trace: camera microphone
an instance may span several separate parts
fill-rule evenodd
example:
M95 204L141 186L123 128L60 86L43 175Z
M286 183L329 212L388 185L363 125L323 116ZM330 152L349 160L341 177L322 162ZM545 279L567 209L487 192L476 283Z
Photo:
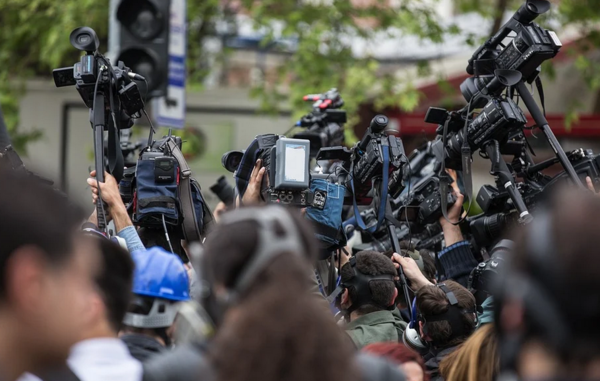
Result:
M130 78L141 81L145 81L145 78L142 76L138 74L132 72L128 72L127 74Z

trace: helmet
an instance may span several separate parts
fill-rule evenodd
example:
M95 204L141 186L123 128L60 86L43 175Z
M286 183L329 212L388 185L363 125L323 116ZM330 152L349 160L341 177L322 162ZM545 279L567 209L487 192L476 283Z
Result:
M178 308L177 302L190 301L189 290L189 280L187 272L181 260L178 256L168 252L158 246L145 251L137 251L131 254L136 266L134 275L133 286L134 299L130 304L130 310L135 310L126 314L123 323L129 326L140 328L155 328L168 327L173 324Z

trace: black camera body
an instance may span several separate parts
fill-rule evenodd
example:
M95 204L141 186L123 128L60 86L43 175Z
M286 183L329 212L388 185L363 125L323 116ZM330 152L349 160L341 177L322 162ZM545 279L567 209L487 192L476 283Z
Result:
M398 194L403 189L402 172L407 160L401 139L393 135L387 135L384 131L388 123L387 117L378 114L372 121L363 139L354 147L350 149L343 147L332 147L322 148L317 156L317 160L339 160L344 161L342 171L337 171L338 181L344 185L348 191L345 203L349 205L355 201L357 205L369 205L373 199L372 191L374 179L383 174L384 164L384 148L388 151L388 174L392 184L391 193Z
M116 67L112 67L109 60L98 52L99 43L97 35L91 28L83 27L74 30L71 34L70 38L73 46L87 53L81 57L80 62L75 63L73 67L60 68L52 70L56 87L75 86L85 104L90 109L94 108L94 104L97 92L105 95L105 105L95 105L101 107L108 109L115 107L118 120L125 123L119 123L116 127L121 129L131 127L132 123L130 117L143 110L144 104L137 84L130 79L140 76L133 73L120 60Z
M398 213L400 221L406 220L418 226L422 227L426 225L435 223L443 216L441 195L439 189L439 180L437 176L431 176L420 181L411 191L410 197L400 209ZM448 206L453 206L457 199L450 189L445 196ZM418 213L413 212L418 208Z
M343 126L347 121L347 115L345 110L339 110L345 104L338 91L334 88L322 94L317 94L307 95L303 97L304 101L314 102L312 112L302 117L295 125L307 129L296 134L292 138L309 140L311 144L311 157L316 157L320 149L324 147L339 146L344 144L344 130Z
M458 113L445 111L450 121L448 125L448 136L446 145L443 150L447 168L462 170L461 151L465 138L473 151L483 148L489 141L494 140L499 142L501 146L505 143L512 132L521 130L527 122L525 115L512 99L504 97L492 97L478 116L468 121ZM429 123L440 123L441 109L435 109L436 117L430 117L430 110L424 120ZM438 134L443 134L443 123L437 129ZM466 137L463 126L467 122Z
M497 96L507 87L493 77L497 71L516 71L520 73L523 80L531 83L539 76L539 68L542 63L556 56L562 45L555 32L542 28L532 20L549 10L550 2L543 0L527 0L506 24L501 27L499 31L482 45L468 61L467 72L474 76L465 80L460 86L461 91L465 99L470 103L473 98L473 107L478 108L484 106L487 96ZM502 45L503 41L511 33L515 33L514 38L506 46Z

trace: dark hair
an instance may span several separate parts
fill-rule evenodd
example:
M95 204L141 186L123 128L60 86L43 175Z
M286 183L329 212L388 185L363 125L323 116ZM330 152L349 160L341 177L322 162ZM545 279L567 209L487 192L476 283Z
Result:
M422 272L426 279L433 283L436 279L437 270L435 260L435 254L430 251L426 249L420 249L419 252L423 260L424 267Z
M114 242L103 238L93 238L98 241L102 260L102 270L96 278L96 282L107 310L107 318L112 328L117 332L120 328L132 296L132 283L133 279L134 263L129 253Z
M598 301L598 289L600 285L600 256L598 256L598 233L600 225L600 198L588 191L568 190L560 190L550 197L545 216L540 208L540 216L525 228L513 231L514 245L514 254L510 256L508 275L517 273L535 286L541 296L534 297L524 296L522 300L524 326L520 328L527 339L532 338L538 340L556 355L566 362L584 362L600 354L600 332L597 327L600 316L600 305ZM566 328L568 339L564 342L556 342L556 337L548 329L555 329L556 322L550 320L549 314L540 317L538 301L553 307L544 307L544 311L554 309ZM536 255L533 251L531 243L545 239L532 237L533 223L539 232L545 230L547 250ZM541 229L538 219L544 219L548 225L546 229ZM497 307L502 311L502 301ZM503 330L501 319L498 323Z
M475 298L468 290L456 282L448 280L443 283L455 296L458 302L458 307L465 311L473 311L473 313L466 312L461 315L461 320L463 324L465 334L458 336L452 332L452 328L449 322L445 321L427 322L427 334L431 339L434 346L441 348L457 345L463 342L473 330L475 326ZM450 304L444 291L437 285L428 285L420 288L417 292L416 297L417 309L422 315L429 316L442 314L450 309Z
M236 307L241 318L225 319L212 344L211 355L217 370L219 380L234 381L249 380L278 381L331 380L354 380L353 359L353 347L348 337L335 323L325 303L317 296L310 293L310 263L316 256L316 247L313 235L306 221L291 211L282 208L282 212L292 215L304 245L302 255L290 252L278 256L259 274L247 291L241 294ZM218 225L207 241L205 249L207 271L214 275L215 283L230 288L235 284L241 272L255 253L258 241L257 223L250 221L244 221L225 225ZM274 228L277 235L286 233L277 223Z
M69 203L66 196L28 175L3 169L0 172L0 298L5 297L6 287L6 264L10 256L19 248L30 245L39 248L48 263L55 266L61 266L72 257L74 233L84 216L80 209Z
M403 344L396 342L383 342L381 343L374 343L363 347L362 351L368 353L373 354L379 357L382 357L398 365L410 362L416 362L421 368L423 372L423 381L429 381L430 377L426 369L423 357L413 350Z
M380 253L375 251L362 251L356 254L356 270L363 274L375 276L378 275L388 275L397 276L397 271L391 259ZM368 304L361 306L356 310L358 314L362 315L377 311L383 310L382 306L388 306L392 300L396 288L394 282L374 280L369 282L370 290L374 304ZM348 282L352 280L354 276L350 263L346 263L341 270L341 278L342 282ZM357 300L357 291L353 286L348 289L349 296L351 301Z

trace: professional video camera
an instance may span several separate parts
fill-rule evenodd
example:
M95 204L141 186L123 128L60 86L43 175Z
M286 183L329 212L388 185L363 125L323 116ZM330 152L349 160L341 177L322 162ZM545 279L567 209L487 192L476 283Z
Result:
M483 212L482 214L468 218L466 222L469 231L477 248L489 248L499 239L503 236L506 230L518 222L519 213L514 211L514 206L508 192L500 187L495 187L488 184L481 187L477 196L477 201ZM533 213L552 191L569 180L567 172L563 171L552 177L545 175L541 171L558 163L558 158L553 158L531 166L518 167L513 163L513 167L519 176L526 180L516 185L526 206ZM585 150L580 148L566 153L579 178L584 182L586 177L590 177L597 186L600 178L600 155L595 155L592 150Z
M531 83L538 78L540 65L545 61L555 57L562 45L555 32L543 28L533 22L538 16L548 11L550 7L550 2L543 0L527 0L507 23L501 27L497 33L478 48L468 62L467 73L475 76L464 81L460 87L464 97L475 108L481 107L487 103L486 96L498 96L504 88L501 76L511 76L510 71L519 71L523 80ZM503 40L508 37L511 32L515 34L510 43L503 45ZM500 75L494 75L496 70L500 70Z
M385 130L388 124L388 118L382 115L377 115L372 121L362 140L350 149L343 147L326 147L321 149L317 156L317 160L341 160L344 164L336 170L337 182L344 185L347 189L346 204L369 205L373 200L374 196L373 192L375 179L381 183L380 199L384 202L388 194L394 198L398 196L404 188L403 175L403 167L408 162L401 139L393 135L388 135Z
M303 139L293 139L273 134L258 135L245 151L231 151L224 154L222 158L222 162L225 168L234 173L239 194L243 196L249 181L251 172L257 160L262 159L262 166L267 169L262 181L261 192L262 197L266 202L279 203L291 206L303 207L314 206L322 209L325 201L324 196L320 194L315 194L310 190L311 176L309 167L310 155L310 141Z
M292 138L309 140L311 148L310 156L314 158L322 147L340 146L344 144L344 131L343 124L347 122L347 118L346 111L340 109L345 104L338 91L334 88L322 94L314 94L303 96L303 101L313 102L313 108L312 112L302 117L296 124L296 126L306 128L306 130L295 134Z
M131 127L133 123L132 118L139 117L139 112L143 110L144 104L137 85L131 79L144 80L142 76L134 73L121 62L114 68L108 59L98 52L99 40L94 30L88 27L81 27L72 31L70 35L70 42L75 48L87 52L73 67L53 69L54 84L58 87L75 85L84 102L90 109L90 121L94 131L95 167L98 181L103 183L105 166L104 131L108 131L108 170L119 182L123 176L124 160L120 147L118 130ZM100 197L97 204L98 214L98 226L100 230L106 229L106 216L104 212L105 208Z

